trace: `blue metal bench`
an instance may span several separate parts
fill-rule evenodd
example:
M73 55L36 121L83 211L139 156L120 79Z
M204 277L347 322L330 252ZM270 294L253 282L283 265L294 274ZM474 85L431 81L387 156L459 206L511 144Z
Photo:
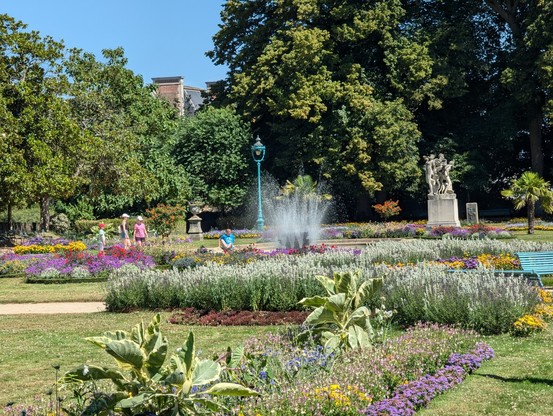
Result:
M495 270L495 275L516 276L525 276L529 282L542 288L544 287L541 277L548 275L553 275L553 251L544 251L542 252L519 252L515 253L520 262L521 268L520 270L505 270L499 269ZM464 272L471 271L468 269L450 269L447 271L452 272L459 271Z
M515 253L520 261L522 271L527 273L526 275L528 279L536 282L538 286L543 287L543 283L541 279L542 276L553 275L553 251L544 251L540 252L519 252Z

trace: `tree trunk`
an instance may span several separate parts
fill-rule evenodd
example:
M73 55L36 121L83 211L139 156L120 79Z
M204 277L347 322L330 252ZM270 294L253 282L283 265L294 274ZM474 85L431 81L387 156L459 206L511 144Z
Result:
M40 220L41 226L40 224L41 231L49 231L49 224L50 220L49 207L50 199L48 196L44 196L40 198Z
M13 207L11 203L8 203L7 210L7 214L8 230L11 231L13 230Z
M529 131L530 146L531 160L531 166L533 171L537 173L541 176L543 176L544 166L544 157L542 145L542 117L541 113L535 113L530 120Z
M527 204L527 208L528 228L528 234L534 234L535 218L535 202L531 200L528 200Z

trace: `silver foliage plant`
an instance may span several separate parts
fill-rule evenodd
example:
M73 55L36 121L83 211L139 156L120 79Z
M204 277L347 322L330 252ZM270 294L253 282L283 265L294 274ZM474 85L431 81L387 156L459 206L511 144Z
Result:
M120 271L113 274L106 286L108 307L113 310L135 307L165 307L238 308L258 309L269 306L272 310L291 309L302 298L323 294L314 276L357 270L366 278L384 277L383 290L387 297L386 307L398 310L397 320L410 325L420 319L443 323L462 323L466 326L490 333L504 331L514 315L529 310L536 301L535 291L521 278L495 276L491 271L479 270L468 273L448 273L444 267L428 266L427 262L441 258L460 257L528 251L553 250L553 243L538 243L515 240L508 241L488 240L445 240L382 241L368 246L359 253L352 250L338 250L325 253L297 256L283 255L243 265L221 265L213 263L182 271L147 270L138 272ZM400 263L413 263L415 267L393 268L388 267Z

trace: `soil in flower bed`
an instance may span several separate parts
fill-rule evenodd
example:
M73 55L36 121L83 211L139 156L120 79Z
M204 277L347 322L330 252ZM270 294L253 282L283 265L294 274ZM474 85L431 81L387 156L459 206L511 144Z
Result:
M232 326L234 325L247 326L259 325L264 326L271 325L302 324L310 313L309 311L295 311L283 312L261 311L215 311L199 310L192 308L185 308L173 314L167 321L173 324L193 325L216 326Z

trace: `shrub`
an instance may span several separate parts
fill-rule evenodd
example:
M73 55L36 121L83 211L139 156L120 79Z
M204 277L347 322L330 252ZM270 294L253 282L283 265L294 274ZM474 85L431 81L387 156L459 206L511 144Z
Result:
M162 237L168 237L176 227L178 222L186 212L186 210L183 206L179 205L172 206L163 204L159 204L154 208L147 210L149 223L155 232Z
M69 219L65 214L61 213L54 216L50 219L50 228L55 232L59 234L66 234L71 228L71 223Z
M395 201L391 200L387 200L382 204L377 204L372 206L380 217L386 221L393 216L399 215L401 211L397 200Z

